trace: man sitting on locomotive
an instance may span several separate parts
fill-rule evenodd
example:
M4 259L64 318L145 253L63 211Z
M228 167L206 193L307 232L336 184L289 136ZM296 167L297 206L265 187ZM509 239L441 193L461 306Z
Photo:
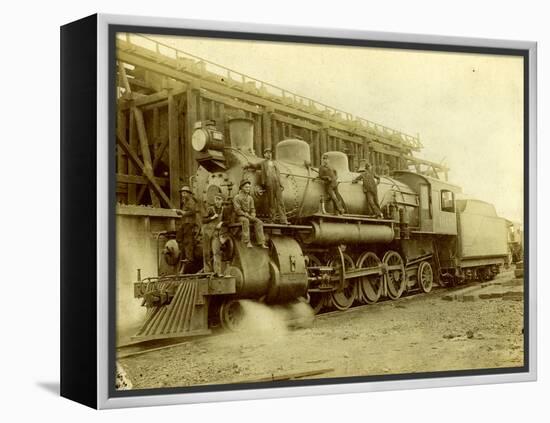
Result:
M198 206L191 190L188 186L183 186L180 191L182 205L181 209L175 209L175 211L181 218L180 224L177 229L176 234L176 240L184 253L184 257L187 262L191 262L194 260L195 240L196 217Z
M233 201L234 212L237 216L238 221L242 224L242 241L249 248L253 247L250 241L250 223L254 224L256 239L257 243L263 248L268 248L265 242L265 236L263 230L263 224L261 220L256 217L254 202L254 200L250 194L251 186L251 182L247 180L242 180L239 186L240 190L238 194L234 196Z
M363 187L363 191L365 194L367 202L367 215L371 216L376 215L377 217L384 218L379 206L378 199L377 186L380 181L380 177L373 173L371 165L367 163L364 169L359 169L360 175L351 182L356 183L362 180Z
M214 200L214 205L209 206L206 211L206 214L203 218L202 234L203 248L203 259L204 267L203 271L206 273L213 271L219 277L223 276L222 265L222 258L221 247L227 239L225 231L223 227L226 212L223 206L223 197L220 195L215 195Z
M269 210L271 220L274 221L275 215L279 215L279 221L283 224L289 224L286 215L282 194L283 189L280 177L280 172L276 164L272 159L272 149L268 147L264 149L264 160L256 165L251 164L247 167L261 170L260 184L266 191Z
M322 164L319 169L319 178L325 182L325 188L328 195L330 199L333 203L336 210L336 214L343 214L346 212L345 208L345 204L343 199L338 191L338 187L337 174L336 170L329 166L329 160L327 155L322 155Z

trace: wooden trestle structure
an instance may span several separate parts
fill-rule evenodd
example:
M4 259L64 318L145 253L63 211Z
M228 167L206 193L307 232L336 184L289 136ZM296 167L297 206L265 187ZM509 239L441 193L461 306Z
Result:
M194 173L197 167L190 139L196 121L214 120L218 129L228 137L226 120L239 112L254 120L254 146L259 157L266 146L274 147L281 140L299 136L311 145L313 166L318 166L324 151L339 150L348 154L351 169L355 170L364 159L373 164L377 173L382 173L383 163L388 163L390 170L414 168L419 172L446 179L448 169L441 165L414 157L412 153L421 151L422 146L418 136L412 136L360 118L275 86L176 49L144 35L134 34L119 34L117 38L117 187L117 200L120 204L143 205L165 208L179 207L179 189Z

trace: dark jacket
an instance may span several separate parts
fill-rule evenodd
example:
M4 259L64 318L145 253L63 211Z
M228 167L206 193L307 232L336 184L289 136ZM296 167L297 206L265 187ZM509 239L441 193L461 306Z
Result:
M366 170L366 171L362 172L359 176L354 179L354 181L362 181L363 187L363 192L377 192L377 185L381 179L377 176L372 174L370 171Z
M328 186L333 188L337 187L338 183L337 176L337 171L329 166L325 165L321 165L319 169L319 178L323 180Z
M275 177L277 185L281 186L280 179L280 172L278 166L274 160L265 159L259 163L254 165L250 165L251 168L258 169L261 171L260 176L260 184L264 187L271 185ZM269 162L271 162L272 166L269 166ZM271 173L271 178L269 177Z
M218 229L217 226L220 222L224 223L228 223L228 214L226 209L223 205L218 208L213 205L207 208L206 213L203 217L203 224L202 228L203 232L203 235L212 236L216 235L222 236L227 233L227 227L223 226Z
M218 209L216 206L212 205L207 208L206 213L203 217L203 224L211 224L214 226L218 224L220 222L224 221L224 207L222 206L221 205Z
M193 198L189 199L189 200L182 202L182 206L178 214L181 218L181 224L190 223L196 223L196 214L198 210L198 206L196 200Z

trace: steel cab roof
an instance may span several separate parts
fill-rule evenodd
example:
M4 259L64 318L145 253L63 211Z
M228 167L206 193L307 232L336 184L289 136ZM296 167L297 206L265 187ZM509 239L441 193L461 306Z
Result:
M435 178L409 171L402 170L392 171L391 175L396 178L400 176L405 176L404 180L405 179L419 179L430 185L433 189L438 190L442 189L451 191L455 193L462 193L462 189L460 186Z

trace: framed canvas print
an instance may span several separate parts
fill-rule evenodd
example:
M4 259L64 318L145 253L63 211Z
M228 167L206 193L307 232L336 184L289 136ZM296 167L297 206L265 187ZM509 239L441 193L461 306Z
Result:
M489 40L122 16L95 15L61 27L62 168L61 395L93 407L103 408L523 381L536 379L535 177L536 173L536 44L532 42Z

